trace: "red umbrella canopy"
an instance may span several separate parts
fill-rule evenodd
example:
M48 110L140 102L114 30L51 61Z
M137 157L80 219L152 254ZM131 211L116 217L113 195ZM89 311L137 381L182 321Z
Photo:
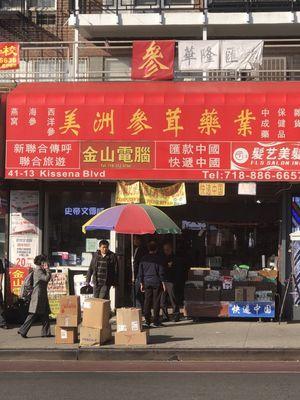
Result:
M102 211L85 223L82 227L83 234L84 233L89 230L112 230L118 233L131 234L151 234L155 233L164 234L177 234L182 233L180 229L166 214L156 207L150 206L143 204L126 204L128 205L123 205L112 207Z

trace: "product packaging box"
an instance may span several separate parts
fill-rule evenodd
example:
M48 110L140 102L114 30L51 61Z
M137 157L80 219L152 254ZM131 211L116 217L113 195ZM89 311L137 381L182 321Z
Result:
M86 327L95 328L102 329L100 328L105 328L109 326L110 312L110 301L108 300L93 298L86 300L84 304L82 326Z
M115 335L115 344L118 345L130 346L137 345L147 345L149 335L149 331L145 331L141 332L116 332Z
M188 317L210 317L214 318L221 317L229 317L229 309L228 311L229 303L227 302L204 302L184 301L184 315Z
M271 291L256 291L255 296L256 300L261 301L273 301L275 298L275 294Z
M142 318L141 309L135 308L118 308L117 311L116 315L117 321L117 332L141 332L142 330Z
M109 326L108 326L104 328L99 328L81 327L80 332L80 346L84 346L88 347L93 346L100 346L108 342L112 339L111 327Z
M58 314L56 318L56 325L60 327L76 327L79 325L80 321L78 317L78 315L64 314Z
M73 327L64 327L64 328L57 326L55 326L55 344L72 344L77 343L78 339L78 329Z
M256 288L254 287L239 287L235 289L235 301L254 301L255 299L255 294Z
M74 315L78 316L79 320L81 317L80 298L81 297L72 295L73 296L62 296L60 300L60 314L65 315L63 314L70 315Z

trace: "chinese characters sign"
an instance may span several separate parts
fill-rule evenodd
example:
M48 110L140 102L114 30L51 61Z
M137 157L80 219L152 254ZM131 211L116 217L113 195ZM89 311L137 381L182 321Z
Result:
M20 267L10 267L9 270L10 293L10 294L15 296L19 296L21 287L25 279L28 274L28 268Z
M231 302L229 305L229 317L242 318L275 318L275 302Z
M85 86L79 84L77 93L62 84L66 91L60 96L49 95L45 101L27 94L28 98L25 102L22 96L14 98L14 91L8 96L6 148L6 178L17 179L46 179L157 180L254 181L300 180L300 84L296 82L262 83L230 83L212 82L202 83L180 82L118 83L116 87L113 83L105 84L93 83L93 91L81 94ZM62 99L68 99L66 105Z
M198 40L194 41L178 41L178 62L180 71L198 70L202 70L219 69L220 47L220 41L200 41Z
M137 41L133 42L132 69L132 79L147 80L169 80L173 79L174 69L174 59L175 41L169 40L155 40L151 41Z
M3 42L1 43L0 44L0 70L12 70L17 69L19 68L20 58L20 51L19 44L17 43L9 43Z

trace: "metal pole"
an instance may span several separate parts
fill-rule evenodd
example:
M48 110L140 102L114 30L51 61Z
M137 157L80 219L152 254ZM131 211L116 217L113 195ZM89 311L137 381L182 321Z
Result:
M132 288L133 306L134 307L136 307L136 301L135 284L135 278L134 263L134 247L133 238L133 234L131 234L131 274Z
M79 13L79 0L75 0L75 8L74 12L75 16L74 34L74 38L73 57L73 79L77 81L78 76L79 54Z
M204 0L203 4L204 10L204 21L202 35L202 40L205 41L208 39L208 25L207 27L208 21L208 14L207 12L208 0ZM207 72L205 71L204 70L202 75L203 77L203 81L206 81L207 79Z

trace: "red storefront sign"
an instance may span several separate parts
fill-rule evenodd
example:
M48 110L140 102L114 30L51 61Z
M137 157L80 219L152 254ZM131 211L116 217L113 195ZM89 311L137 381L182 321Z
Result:
M1 42L0 45L0 70L10 70L17 69L19 68L20 58L20 52L19 43L11 42Z
M8 96L6 148L6 177L17 179L89 179L114 180L118 179L179 180L290 180L299 181L300 174L300 83L294 82L263 83L229 82L211 82L207 83L173 82L119 83L47 84L21 85Z
M9 270L10 293L12 295L19 296L21 287L25 279L29 272L29 269L25 267L19 267L10 267Z
M174 71L174 63L175 41L171 40L155 40L151 41L134 41L133 44L132 67L132 79L147 80L169 80L173 79Z

